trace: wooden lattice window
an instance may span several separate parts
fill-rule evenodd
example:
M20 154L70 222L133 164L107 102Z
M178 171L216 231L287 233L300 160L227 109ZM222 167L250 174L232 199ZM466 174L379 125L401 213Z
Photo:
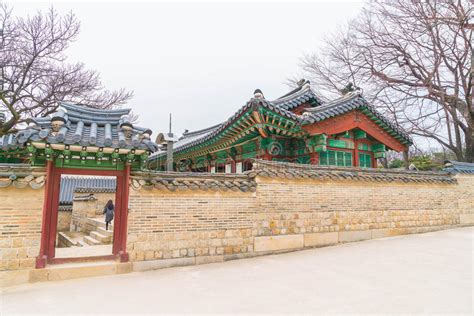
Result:
M347 167L352 166L352 153L343 151L337 151L329 150L325 152L320 152L319 163L321 165L336 166Z
M359 166L365 168L371 168L372 166L372 162L371 155L369 154L363 153L359 153Z

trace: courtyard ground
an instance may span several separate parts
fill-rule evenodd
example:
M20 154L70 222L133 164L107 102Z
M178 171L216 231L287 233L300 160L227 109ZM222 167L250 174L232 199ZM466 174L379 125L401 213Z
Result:
M1 314L24 313L260 313L423 313L473 314L473 278L474 228L470 227L423 234L402 236L270 256L221 263L103 277L24 285L4 290L1 297Z

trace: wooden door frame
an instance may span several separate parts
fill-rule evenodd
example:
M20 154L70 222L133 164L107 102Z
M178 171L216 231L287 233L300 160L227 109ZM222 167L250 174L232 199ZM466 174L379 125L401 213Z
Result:
M105 170L66 168L54 167L54 161L47 161L46 171L47 169L44 197L40 251L39 255L36 259L36 268L45 268L47 263L58 263L79 261L83 261L85 258L55 258L55 243L56 239L60 189L61 175L80 175L103 176L115 176L117 180L117 184L115 196L115 212L113 242L112 254L104 256L88 257L86 259L118 259L122 262L126 262L130 259L126 251L127 233L129 190L129 185L130 165L126 164L124 170Z

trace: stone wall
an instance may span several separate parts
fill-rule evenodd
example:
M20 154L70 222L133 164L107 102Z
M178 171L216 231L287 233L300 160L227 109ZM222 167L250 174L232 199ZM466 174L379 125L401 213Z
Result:
M87 226L87 218L103 217L103 210L108 200L115 200L115 192L97 192L93 189L89 190L82 188L74 193L72 211L70 223L70 231L82 231L87 233L95 228Z
M321 246L339 243L386 237L403 234L426 232L454 227L460 224L474 224L473 216L474 190L474 177L458 176L459 184L374 183L370 182L299 179L257 178L257 199L258 217L255 223L255 251L260 252Z
M210 192L204 191L170 192L163 190L139 191L131 190L130 201L127 247L131 260L136 261L178 258L184 258L193 263L196 257L207 262L212 261L222 261L224 254L253 252L252 224L255 213L255 192Z
M440 173L407 172L313 167L300 169L291 165L270 165L257 166L248 175L254 191L228 190L223 183L237 179L233 177L207 175L208 181L217 183L212 191L190 186L193 177L158 174L137 177L143 185L137 184L130 197L128 249L134 270L139 271L166 267L214 262L295 250L411 233L419 233L474 224L474 176L462 175L452 176Z
M130 191L127 248L135 271L222 261L354 241L411 233L417 233L474 224L474 176L433 173L311 167L257 162L252 171L242 175L132 173ZM44 189L41 184L44 176L14 179L0 178L0 274L1 284L16 284L33 280L41 270L34 270L35 259L39 252ZM103 205L114 193L106 193L87 207L86 213L95 216L101 213Z
M62 210L60 209L58 213L58 222L57 231L59 232L63 232L70 231L71 221L71 216L72 210Z
M41 234L42 214L44 188L34 189L27 187L20 189L11 186L6 188L0 188L1 203L0 204L0 271L9 270L32 269L35 265L35 259L39 252Z

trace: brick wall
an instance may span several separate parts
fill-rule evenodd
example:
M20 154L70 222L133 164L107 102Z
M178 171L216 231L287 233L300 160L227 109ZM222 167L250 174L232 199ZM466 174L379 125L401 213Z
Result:
M258 251L270 251L280 247L269 244L279 242L267 236L279 236L300 235L297 242L294 236L288 239L294 242L290 245L284 245L285 237L279 237L282 249L298 248L384 237L402 234L424 232L448 228L458 225L463 214L472 214L474 198L474 177L458 176L459 185L445 184L418 184L334 181L294 180L271 178L257 178L257 207L260 211L255 224L255 246Z
M71 215L72 211L70 210L60 210L58 213L58 222L57 231L59 232L63 232L70 231L71 221Z
M127 245L131 260L135 261L157 259L184 258L193 258L197 256L210 256L237 253L244 253L252 250L253 239L251 238L253 221L255 210L255 193L233 192L168 192L163 190L139 191L131 190L129 208L128 240Z
M410 175L412 179L385 181L383 171L365 181L367 171L355 171L349 178L347 170L341 171L344 177L336 175L332 169L323 169L328 175L302 172L306 178L296 178L297 173L283 173L284 176L266 176L258 174L254 178L208 175L188 175L184 179L177 175L148 175L146 179L134 176L130 193L127 249L135 271L173 266L196 264L234 259L353 241L411 233L416 233L474 224L474 176L458 175L454 178L446 176ZM12 186L0 189L0 268L4 273L34 269L35 259L39 252L44 188L36 190L27 187L22 189ZM395 174L388 177L396 178Z
M206 263L340 243L412 233L418 233L474 224L474 177L457 175L457 183L416 183L337 180L293 179L256 176L256 192L250 193L237 192L177 191L172 192L165 189L132 190L130 200L128 250L136 271L179 265Z
M28 187L19 189L12 186L7 188L0 188L1 201L0 206L0 270L32 269L35 265L35 259L39 252L41 233L42 212L44 188L35 190Z

